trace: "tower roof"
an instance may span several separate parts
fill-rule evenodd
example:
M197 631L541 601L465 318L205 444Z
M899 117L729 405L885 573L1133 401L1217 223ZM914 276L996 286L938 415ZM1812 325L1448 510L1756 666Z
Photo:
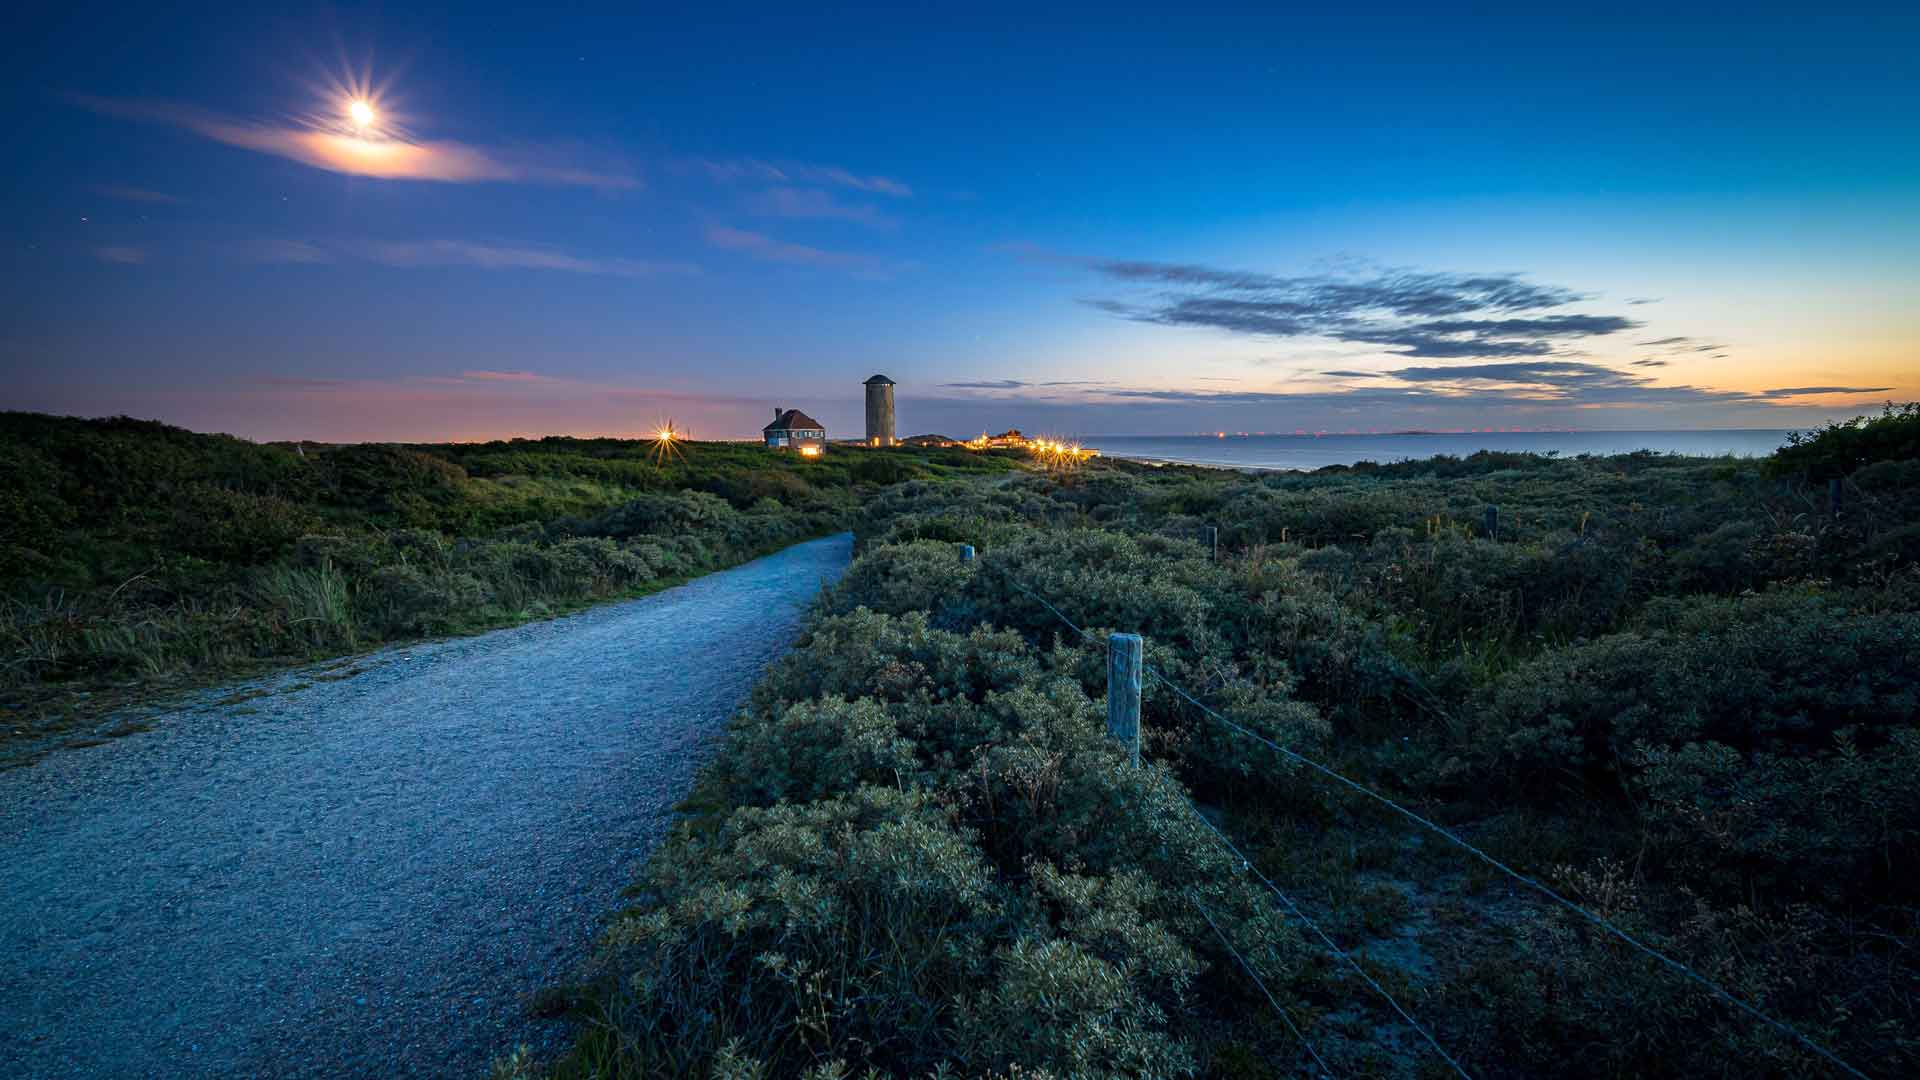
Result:
M865 381L865 385L876 385L880 384L889 385L895 385L895 381L882 374L876 374Z

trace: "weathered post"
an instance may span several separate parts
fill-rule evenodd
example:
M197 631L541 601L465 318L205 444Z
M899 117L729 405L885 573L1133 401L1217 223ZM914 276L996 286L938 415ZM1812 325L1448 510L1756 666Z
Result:
M1134 766L1139 765L1143 642L1139 634L1114 633L1109 636L1108 670L1107 722L1108 735L1122 744Z
M1499 515L1497 506L1489 505L1485 511L1485 531L1489 540L1498 541Z
M1838 477L1829 479L1828 490L1831 517L1839 518L1842 508L1842 480Z
M1210 556L1215 562L1219 559L1219 527L1210 525L1205 527L1205 538L1210 552Z
M975 558L975 549L972 545L966 544L959 544L959 555L961 563L971 563Z

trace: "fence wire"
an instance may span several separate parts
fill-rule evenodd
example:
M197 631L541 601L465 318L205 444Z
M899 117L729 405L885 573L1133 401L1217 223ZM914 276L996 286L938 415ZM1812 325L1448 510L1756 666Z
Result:
M1188 805L1195 815L1239 861L1241 866L1260 880L1282 903L1291 915L1311 929L1329 951L1341 960L1386 1001L1401 1018L1461 1077L1471 1080L1469 1074L1407 1010L1345 950L1341 949L1289 896L1276 885L1216 826L1189 801Z
M1470 1075L1406 1009L1346 951L1342 949L1282 890L1253 864L1243 852L1189 800L1185 802L1194 815L1237 859L1241 867L1253 873L1281 902L1292 916L1310 928L1330 952L1342 961L1386 1001L1393 1010L1461 1077L1471 1080ZM1234 957L1256 982L1323 1071L1331 1072L1247 963L1236 951L1202 908L1202 913ZM1085 640L1087 633L1041 595L1014 582L1012 586L1038 602L1069 628ZM1153 672L1165 682L1165 678L1148 666L1147 671Z
M1730 993L1689 966L1654 949L1604 917L1571 900L1532 877L1522 874L1444 827L1361 784L1338 773L1235 722L1207 706L1151 666L1145 670L1212 719L1243 736L1250 738L1362 795L1381 804L1439 836L1487 864L1559 904L1647 956L1677 972L1725 1002L1778 1031L1853 1077L1868 1080L1865 1074L1791 1026L1772 1017Z
M1732 994L1685 963L1669 957L1598 914L1569 899L1534 878L1516 870L1442 826L1334 770L1237 723L1206 704L1150 664L1144 670L1205 715L1232 731L1255 741L1333 781L1391 809L1395 813L1442 838L1491 867L1571 911L1641 953L1676 972L1739 1011L1758 1020L1857 1080L1870 1080L1865 1073L1801 1032ZM1195 808L1195 813L1280 899L1393 1004L1396 1011L1463 1077L1467 1074L1397 1003L1293 905L1291 900L1252 866L1227 837ZM1040 594L1013 581L1013 587L1038 602L1084 639L1089 635Z
M1261 978L1226 936L1203 904L1195 897L1190 897L1194 905L1217 936L1224 947L1261 991L1286 1026L1326 1076L1334 1076L1333 1071L1318 1054L1312 1044L1280 1004Z

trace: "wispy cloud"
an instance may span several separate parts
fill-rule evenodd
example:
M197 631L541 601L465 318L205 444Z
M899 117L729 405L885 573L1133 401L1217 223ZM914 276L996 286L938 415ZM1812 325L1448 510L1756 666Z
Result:
M824 190L786 187L776 187L751 195L745 202L749 211L760 216L807 220L841 220L881 229L897 227L896 220L872 206L842 202Z
M1841 394L1879 393L1889 391L1891 387L1814 386L1810 387L1778 388L1758 392L1751 396L1762 399L1778 399L1808 396Z
M1329 372L1324 374L1368 377L1384 381L1369 387L1311 391L1126 388L1103 391L1101 398L1184 404L1241 405L1288 405L1345 409L1359 406L1442 408L1564 408L1576 409L1716 405L1783 405L1790 399L1813 395L1876 393L1888 388L1828 386L1735 391L1688 385L1658 385L1652 378L1592 363L1555 360L1521 360L1479 364L1410 366L1375 373Z
M1697 338L1688 336L1670 336L1634 343L1638 346L1657 349L1670 356L1679 356L1689 354L1711 354L1717 358L1725 356L1726 345L1720 343L1704 342Z
M261 238L242 247L241 256L249 261L267 263L296 264L323 264L335 261L334 254L316 244L299 240L280 238Z
M345 262L369 262L396 268L467 268L486 271L526 270L639 278L663 275L698 275L701 268L688 262L585 254L548 246L517 245L450 239L396 242L359 239L315 240L267 237L248 242L237 249L239 258L252 262L290 264L325 264Z
M124 185L97 184L90 187L93 192L102 196L123 201L147 204L176 204L182 201L177 197L160 192Z
M1402 270L1352 277L1322 275L1291 277L1191 264L1117 260L1077 260L1091 270L1123 283L1166 287L1143 299L1094 298L1085 302L1096 308L1127 319L1163 325L1205 327L1238 334L1284 338L1315 338L1381 347L1402 356L1435 359L1522 358L1554 355L1568 339L1612 335L1641 325L1621 315L1547 312L1592 298L1587 294L1505 273L1466 274Z
M556 384L568 381L556 377L523 371L471 370L461 372L461 378L474 381L531 384Z
M833 268L868 273L881 273L887 266L882 260L862 254L831 250L779 240L766 234L722 225L708 227L706 234L707 243L718 249L740 253L758 260L775 263Z
M452 141L409 141L397 138L366 138L331 131L246 120L176 104L73 95L73 103L102 114L174 127L222 144L289 159L321 170L384 179L465 183L482 182L524 182L612 189L636 189L640 181L619 164L586 164L565 148L517 150L490 148Z
M939 388L982 391L1045 390L1074 389L1096 389L1110 385L1106 380L1045 380L1033 381L1014 379L962 381L937 384Z
M147 261L148 255L145 249L134 246L122 246L110 245L93 248L93 255L102 262L120 265L137 265Z
M247 380L253 384L287 390L329 393L364 390L376 387L398 389L413 387L451 388L464 387L472 391L511 395L521 389L602 389L601 385L571 378L521 370L476 369L450 374L415 374L362 378L262 376Z
M807 184L838 187L897 198L908 198L914 194L913 188L905 182L880 174L862 174L837 166L788 161L774 162L752 158L698 159L693 164L714 180L723 183Z
M347 387L355 385L351 380L335 378L292 376L257 376L246 381L256 385L295 390L326 390Z
M643 277L665 274L698 274L698 267L683 262L642 260L618 257L583 256L552 248L498 245L445 239L421 242L371 244L363 249L367 259L394 267L467 267L486 270L538 270L585 274Z

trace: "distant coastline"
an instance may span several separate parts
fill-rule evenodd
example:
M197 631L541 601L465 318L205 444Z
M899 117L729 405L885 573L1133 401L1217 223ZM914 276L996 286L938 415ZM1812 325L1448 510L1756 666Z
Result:
M1422 460L1442 455L1464 456L1481 451L1566 455L1605 455L1649 451L1695 457L1755 457L1768 455L1785 443L1790 429L1714 429L1708 430L1475 432L1455 433L1409 431L1396 433L1178 436L1100 436L1084 440L1107 456L1148 463L1175 464L1255 471L1305 471L1366 461L1381 463Z

